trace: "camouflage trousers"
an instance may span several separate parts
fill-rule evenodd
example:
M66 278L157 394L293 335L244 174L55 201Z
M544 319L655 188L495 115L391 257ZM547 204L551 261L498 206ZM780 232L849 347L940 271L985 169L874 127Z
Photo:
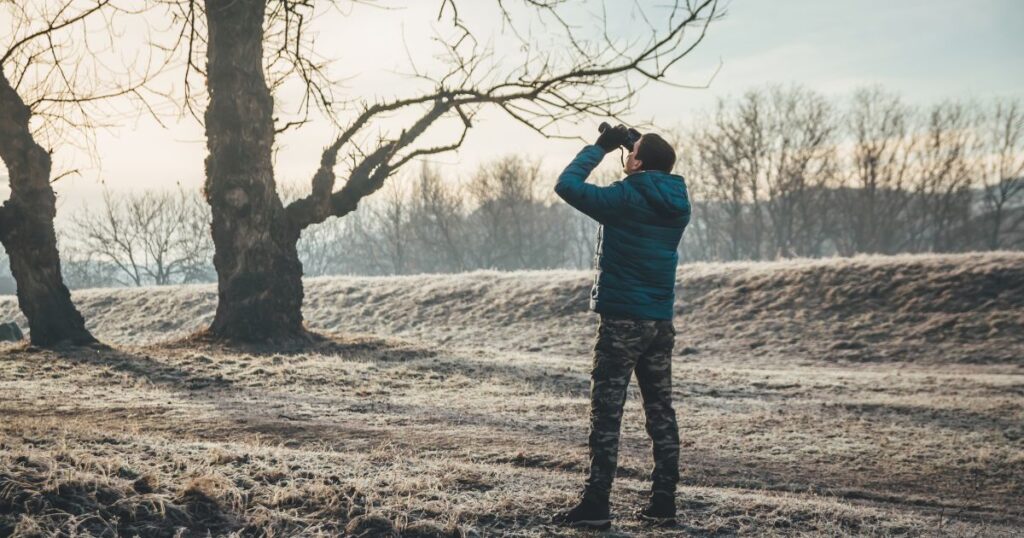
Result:
M591 389L590 430L589 438L590 466L586 490L601 495L608 495L616 471L620 429L624 403L630 379L635 371L642 398L647 431L652 441L654 466L651 476L653 490L674 492L678 481L679 438L675 412L672 406L671 357L674 342L675 330L670 320L636 320L602 316L594 349Z

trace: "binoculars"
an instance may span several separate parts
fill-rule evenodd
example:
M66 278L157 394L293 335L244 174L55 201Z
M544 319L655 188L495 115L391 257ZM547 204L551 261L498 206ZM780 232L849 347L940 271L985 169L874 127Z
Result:
M627 128L625 140L622 141L620 145L628 152L633 150L635 143L641 138L642 134L633 128ZM609 129L613 128L608 122L602 122L598 128L598 132L603 133Z

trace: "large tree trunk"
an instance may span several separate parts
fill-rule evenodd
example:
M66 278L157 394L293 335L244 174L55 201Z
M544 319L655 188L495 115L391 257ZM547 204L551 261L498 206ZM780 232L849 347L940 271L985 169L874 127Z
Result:
M0 156L9 170L11 197L0 208L0 238L9 256L12 274L16 282L19 305L28 320L31 342L42 347L64 343L85 344L96 341L85 327L84 320L71 301L69 292L63 281L53 221L56 214L56 198L50 183L51 158L48 152L34 141L29 128L30 111L0 70Z
M274 140L273 101L263 73L263 27L265 4L263 0L209 0L206 9L209 33L207 83L211 101L205 115L208 151L205 195L212 209L212 230L215 249L214 263L218 276L219 302L214 320L207 334L215 339L244 342L281 341L305 337L301 309L303 297L301 265L296 248L300 230L290 224L276 191L272 163L272 149Z

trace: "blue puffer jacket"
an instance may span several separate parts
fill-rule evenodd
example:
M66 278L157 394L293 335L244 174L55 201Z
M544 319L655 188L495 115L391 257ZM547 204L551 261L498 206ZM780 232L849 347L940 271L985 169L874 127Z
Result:
M558 178L555 191L563 200L600 223L596 255L598 274L591 294L590 309L606 315L636 319L672 320L678 244L690 218L691 208L684 179L680 176L658 171L646 171L633 174L606 187L587 184L585 180L606 154L600 146L591 145L584 148Z

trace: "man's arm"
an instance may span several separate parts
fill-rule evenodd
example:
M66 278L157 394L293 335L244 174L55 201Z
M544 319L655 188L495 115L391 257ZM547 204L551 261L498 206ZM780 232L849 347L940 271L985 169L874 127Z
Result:
M588 145L582 150L560 175L555 186L555 193L572 206L602 224L624 205L624 186L618 182L605 188L586 183L587 178L595 167L599 164L606 153L602 147L595 145Z

